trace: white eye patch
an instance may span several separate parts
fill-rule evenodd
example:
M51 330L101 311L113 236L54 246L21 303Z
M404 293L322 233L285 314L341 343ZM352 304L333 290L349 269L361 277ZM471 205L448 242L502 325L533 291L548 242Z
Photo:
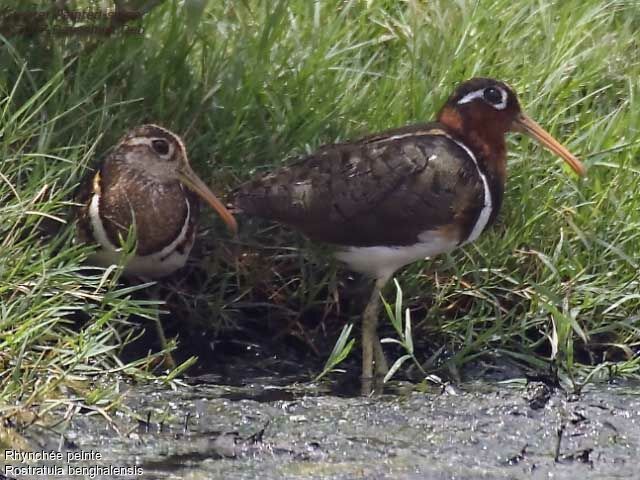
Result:
M477 99L481 99L494 108L500 110L504 110L507 105L507 93L504 89L497 87L484 87L486 88L479 89L469 93L461 98L457 103L460 105L461 104L469 103ZM493 103L487 100L484 95L487 88L492 88L500 92L501 97L501 101L498 103Z
M167 142L165 139L154 137L145 137L141 136L132 138L126 141L126 144L131 146L138 145L146 145L162 158L167 159L172 157L174 148L173 144L171 142ZM158 152L155 147L154 149L153 142L157 140L164 141L167 145L168 149L167 153Z

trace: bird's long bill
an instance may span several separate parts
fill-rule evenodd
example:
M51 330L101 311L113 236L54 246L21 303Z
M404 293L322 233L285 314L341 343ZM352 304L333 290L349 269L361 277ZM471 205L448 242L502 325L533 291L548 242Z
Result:
M201 179L188 166L180 171L180 180L189 188L197 194L217 212L233 234L237 234L237 223L234 217L223 204L211 191Z
M584 165L570 152L551 135L533 120L524 114L520 114L515 121L516 126L522 131L535 139L554 153L559 156L580 176L584 176L586 172Z

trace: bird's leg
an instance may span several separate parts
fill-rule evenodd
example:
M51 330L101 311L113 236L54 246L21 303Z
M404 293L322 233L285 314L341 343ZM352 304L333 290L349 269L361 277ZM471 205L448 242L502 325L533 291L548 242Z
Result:
M372 392L374 384L374 367L376 376L385 375L388 367L377 333L377 326L381 303L380 298L380 293L389 278L387 275L376 279L370 298L366 306L363 314L362 331L362 356L363 360L362 371L362 395L368 395Z
M376 331L374 343L374 370L376 377L384 378L389 370L387 361L379 338Z
M176 362L171 352L167 350L168 344L158 309L156 309L153 320L156 328L156 333L160 344L161 350L165 351L162 363L168 368L173 370L176 366ZM153 285L149 290L149 295L152 300L159 300L159 294L158 285Z

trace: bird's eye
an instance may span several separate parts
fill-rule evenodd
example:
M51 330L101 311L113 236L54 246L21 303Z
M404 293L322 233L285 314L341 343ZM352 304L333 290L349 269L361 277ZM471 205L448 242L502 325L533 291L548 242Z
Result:
M157 153L164 156L168 154L170 149L167 141L163 139L154 139L151 143L153 150Z
M502 92L498 89L494 87L489 87L484 89L483 96L486 101L491 104L497 105L503 102Z

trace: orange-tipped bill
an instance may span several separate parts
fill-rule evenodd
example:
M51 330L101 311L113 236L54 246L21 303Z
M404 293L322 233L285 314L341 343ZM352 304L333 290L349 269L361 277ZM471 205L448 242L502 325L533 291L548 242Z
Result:
M524 114L520 114L514 122L517 129L526 133L535 139L554 153L559 156L580 176L584 176L586 172L584 165L570 152L552 136L533 120Z
M234 217L198 176L193 171L190 167L187 166L180 171L180 180L189 188L197 194L217 212L233 234L237 234L237 223Z

